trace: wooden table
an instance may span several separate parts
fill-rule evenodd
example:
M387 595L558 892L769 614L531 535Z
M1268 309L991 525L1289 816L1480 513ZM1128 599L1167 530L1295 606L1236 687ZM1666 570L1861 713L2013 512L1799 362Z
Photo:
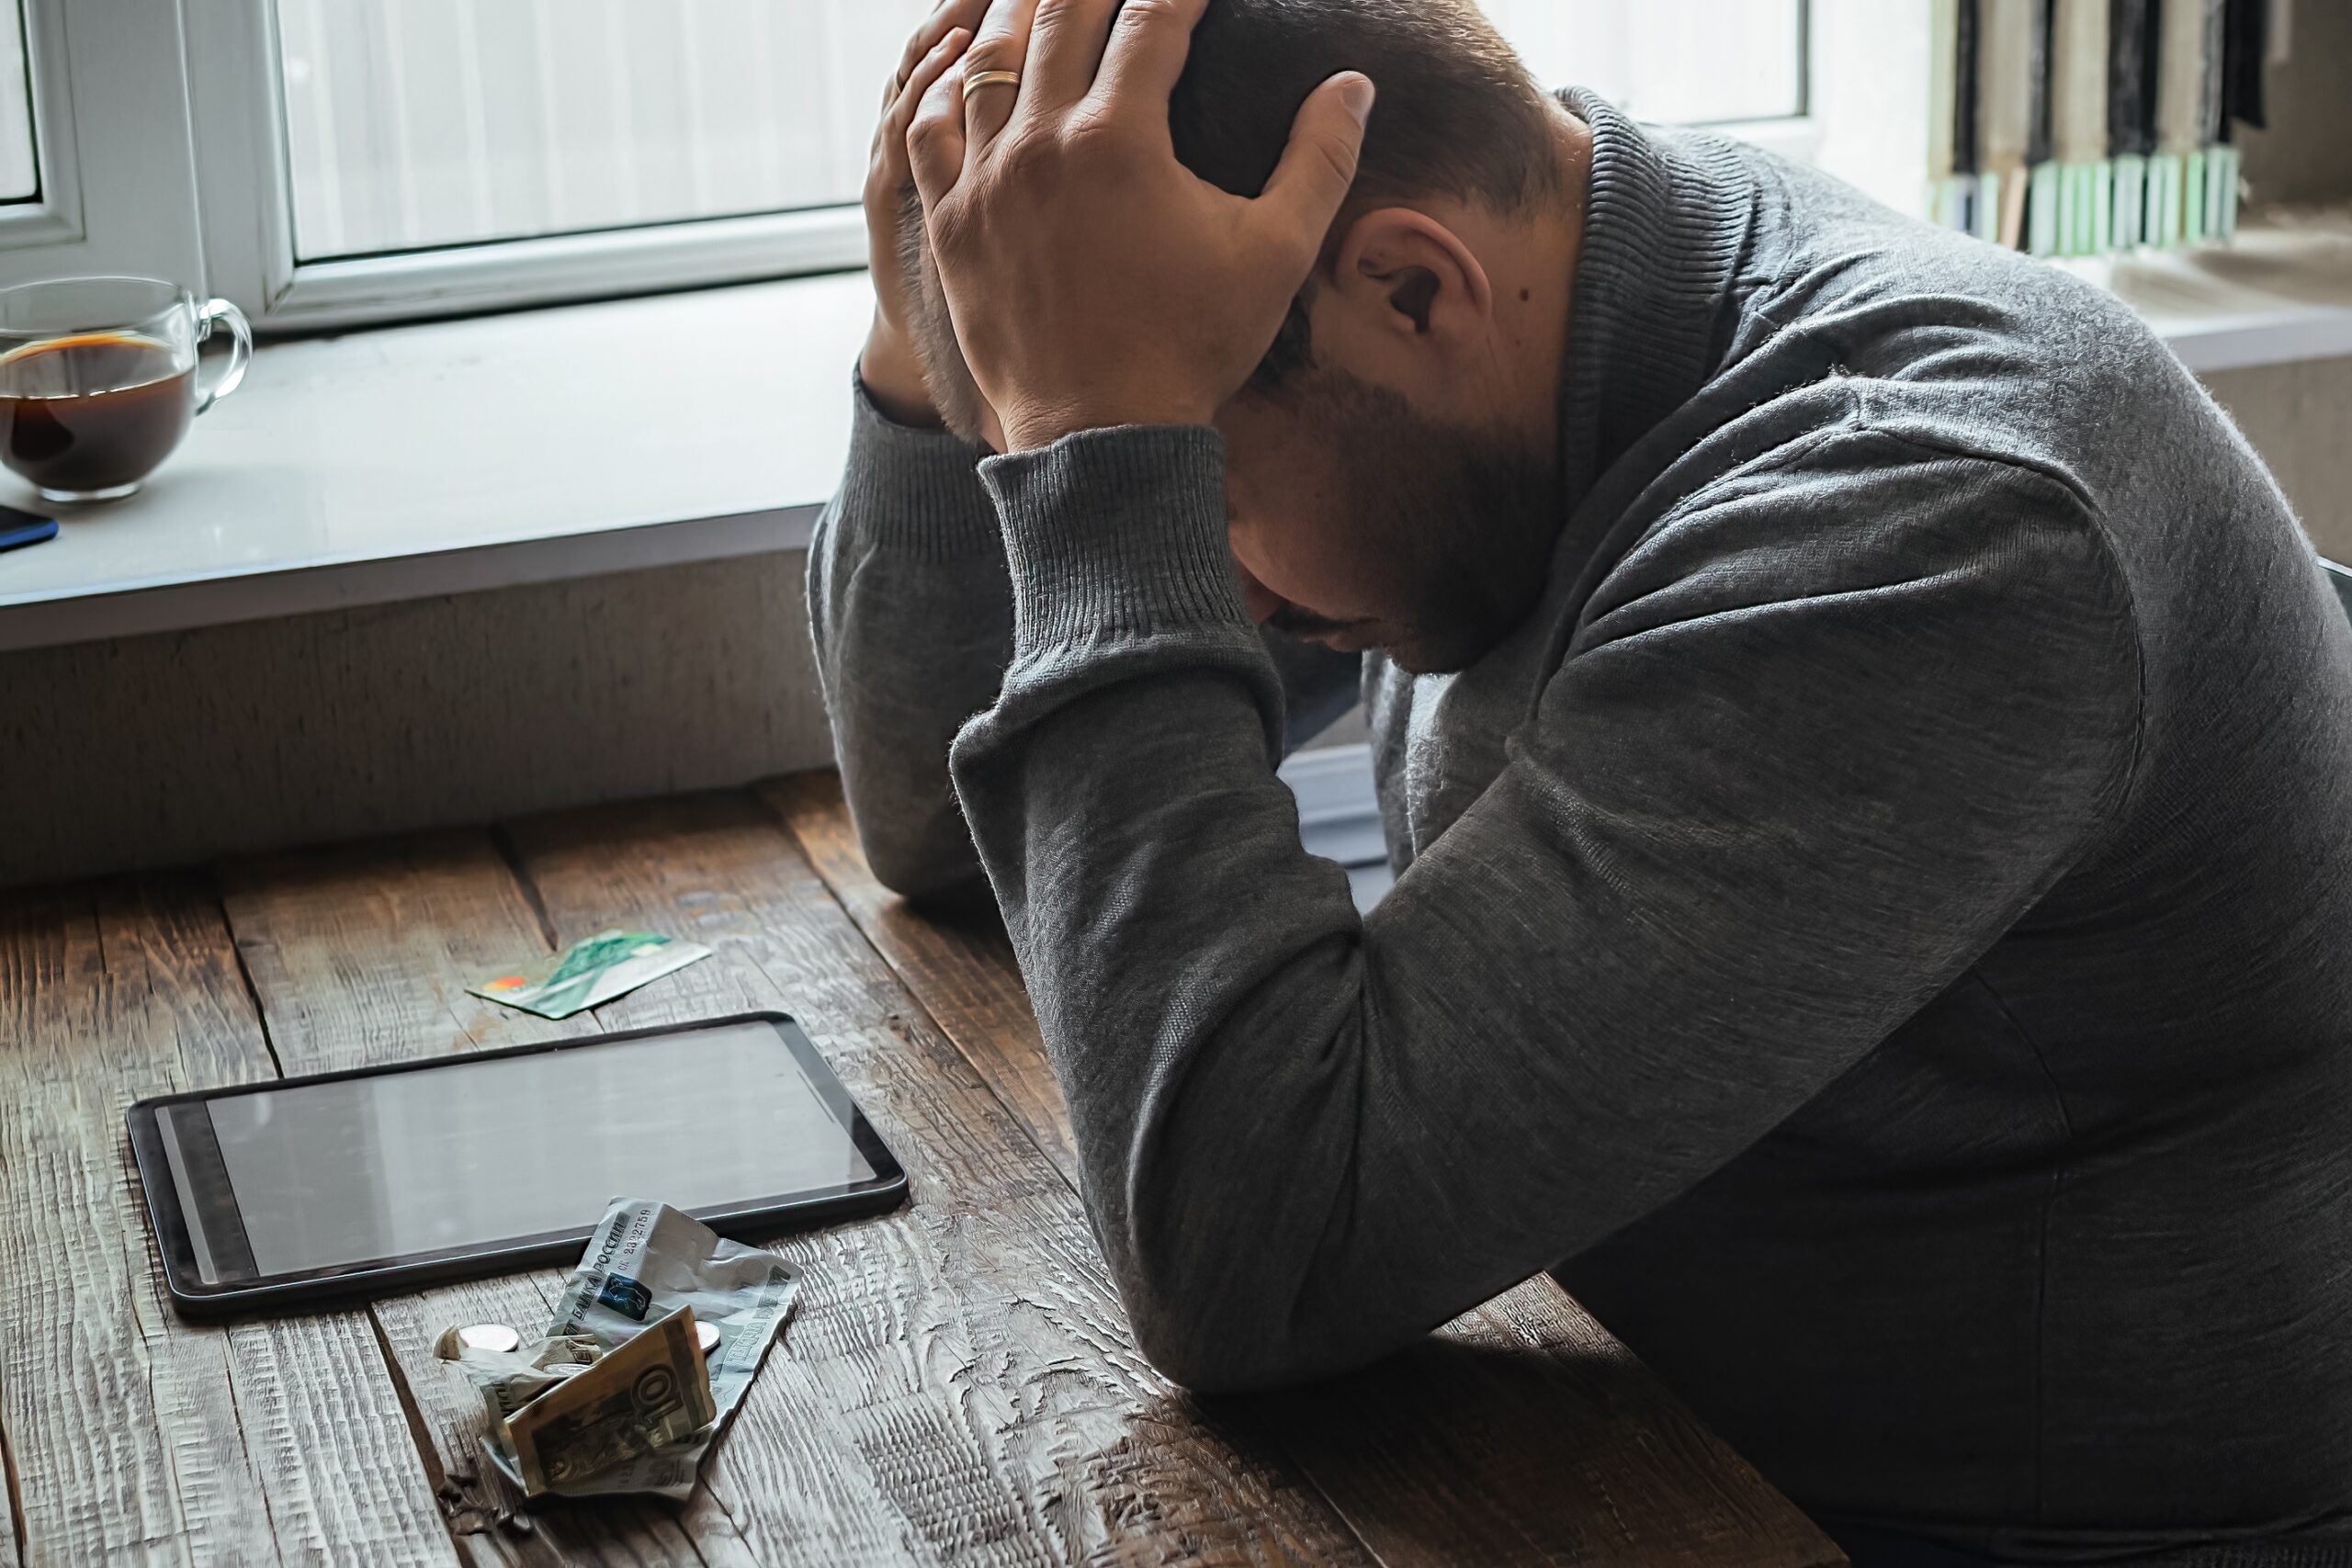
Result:
M801 775L747 793L667 800L0 897L0 1561L31 1564L865 1563L1645 1563L1793 1568L1840 1562L1833 1546L1548 1281L1527 1283L1386 1363L1326 1385L1244 1400L1193 1401L1138 1357L1078 1200L1064 1111L1001 931L933 924L900 908L866 873L831 775ZM449 1322L542 1320L559 1271L461 1284L314 1315L195 1326L168 1309L126 1145L121 1112L132 1099L174 1090L768 1008L797 1013L910 1170L910 1207L775 1244L807 1272L803 1303L687 1505L548 1506L522 1517L480 1457L475 1398L430 1343ZM613 924L700 940L718 956L591 1014L554 1024L469 998L465 983Z

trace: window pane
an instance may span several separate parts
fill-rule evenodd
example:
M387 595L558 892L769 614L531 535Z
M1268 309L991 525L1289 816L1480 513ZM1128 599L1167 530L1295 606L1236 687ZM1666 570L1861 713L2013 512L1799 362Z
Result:
M0 20L0 203L37 199L40 190L30 102L30 85L21 0L7 6L5 20Z
M1479 0L1545 85L1587 86L1638 118L1694 123L1782 118L1804 113L1803 0Z
M854 202L862 185L882 86L931 0L277 0L299 256L306 260Z
M882 84L932 0L277 0L292 175L297 255L309 260L854 202L857 198ZM1802 112L1800 0L1481 0L1545 82L1588 85L1644 118L1704 121L1780 117ZM0 173L32 167L20 102L13 129L23 152Z

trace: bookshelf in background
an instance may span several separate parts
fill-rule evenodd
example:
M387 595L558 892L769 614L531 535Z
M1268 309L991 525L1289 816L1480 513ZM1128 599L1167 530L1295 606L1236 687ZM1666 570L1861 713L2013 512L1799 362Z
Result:
M2235 235L2242 197L2240 130L2268 124L2266 72L2290 60L2293 47L2293 0L1932 0L1931 208L1939 221L2016 249L2050 256L2094 255L2144 247L2172 248Z

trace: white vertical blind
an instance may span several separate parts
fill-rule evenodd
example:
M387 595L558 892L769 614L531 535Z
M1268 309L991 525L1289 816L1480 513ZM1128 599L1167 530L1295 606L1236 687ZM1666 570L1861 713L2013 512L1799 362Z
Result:
M0 202L31 200L39 196L39 180L30 103L30 82L21 0L6 6L6 17L0 20Z
M929 0L278 0L298 255L306 260L854 202L864 177L880 89Z
M931 0L277 0L299 258L313 260L854 202L861 186L882 85ZM1547 83L1586 83L1645 118L1690 120L1762 119L1801 108L1800 0L1480 0Z
M1545 85L1589 86L1633 116L1654 121L1697 123L1778 118L1804 112L1804 0L1478 0Z

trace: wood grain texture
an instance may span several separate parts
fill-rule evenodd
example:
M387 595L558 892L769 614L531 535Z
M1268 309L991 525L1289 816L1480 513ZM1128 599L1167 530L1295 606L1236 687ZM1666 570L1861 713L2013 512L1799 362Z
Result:
M1448 1326L1409 1352L1334 1382L1233 1403L1273 1433L1388 1568L1430 1563L1622 1563L1802 1568L1844 1562L1832 1542L1705 1427L1633 1357L1547 1277L1538 1277ZM1063 1100L1041 1046L1008 942L985 919L940 922L914 913L870 876L832 773L775 780L759 788L853 918L945 1032L1026 1122L1051 1120L1038 1140L1075 1184Z
M8 1442L4 1420L0 1420L0 1547L5 1547L8 1554L6 1561L21 1568L25 1559L26 1538L19 1502L19 1483L13 1452ZM0 1385L0 1416L5 1415L6 1391Z
M222 868L219 888L175 878L17 897L0 914L0 1419L11 1490L0 1489L0 1543L28 1562L622 1564L1169 1562L1749 1564L1790 1568L1838 1562L1836 1551L1548 1280L1523 1285L1381 1366L1311 1389L1204 1405L1170 1388L1138 1356L1074 1191L1066 1122L1001 929L916 918L867 878L831 781L796 779L765 791L582 812L516 824L508 847L473 830L252 860ZM773 1007L797 1014L910 1168L910 1207L775 1244L808 1272L803 1307L688 1505L548 1506L525 1534L492 1523L514 1501L481 1458L474 1395L429 1346L451 1321L542 1322L559 1276L549 1270L378 1301L371 1309L208 1328L179 1323L164 1302L119 1120L129 1100L169 1089ZM467 997L465 983L614 923L700 939L717 956L588 1017L554 1024Z
M1825 1568L1846 1562L1833 1543L1709 1430L1634 1358L1547 1279L1534 1280L1466 1315L1407 1351L1337 1381L1247 1401L1389 1568L1459 1563L1637 1563L1652 1568Z
M705 1473L707 1485L764 1562L1363 1563L1363 1548L1278 1453L1177 1396L1138 1357L1073 1191L868 945L770 815L738 794L580 813L514 825L516 856L563 941L618 923L665 931L713 946L717 956L599 1010L606 1026L633 1027L769 1008L796 1014L908 1168L914 1201L905 1210L776 1243L807 1273L803 1306Z
M0 1415L17 1486L16 1507L25 1564L327 1562L440 1565L458 1561L416 1462L404 1416L364 1314L352 1313L219 1327L184 1324L167 1307L124 1131L123 1109L143 1096L272 1077L274 1068L210 888L187 879L153 880L14 896L0 907Z
M243 860L221 867L222 899L280 1062L290 1076L464 1050L491 1049L597 1033L593 1018L549 1021L469 996L464 988L549 951L538 915L486 830L463 830ZM726 1515L700 1493L685 1508L625 1501L539 1506L528 1536L498 1523L523 1502L481 1454L482 1404L456 1367L435 1355L433 1342L452 1323L502 1322L533 1337L551 1317L561 1271L543 1270L447 1285L374 1302L371 1309L387 1357L398 1371L434 1492L458 1542L475 1562L552 1563L748 1565L755 1561Z

